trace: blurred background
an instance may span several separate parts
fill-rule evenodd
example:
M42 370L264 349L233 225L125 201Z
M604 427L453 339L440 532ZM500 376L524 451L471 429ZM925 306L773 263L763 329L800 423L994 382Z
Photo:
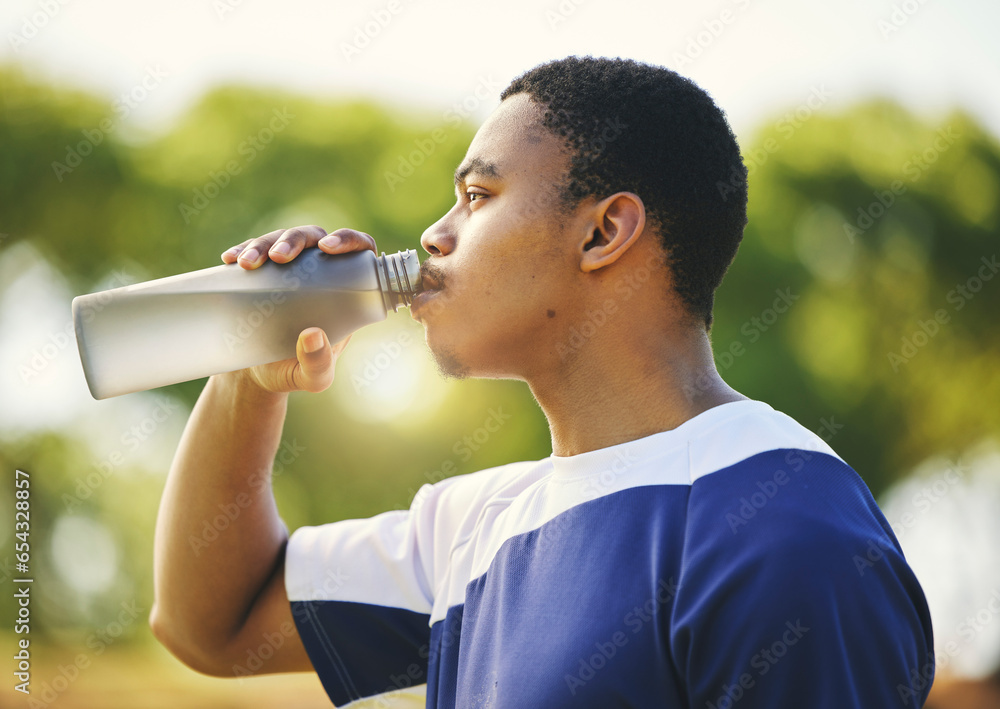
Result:
M1000 330L996 326L1000 302L1000 46L995 42L1000 6L989 2L727 0L657 5L605 0L514 1L486 8L450 1L184 0L131 3L124 0L5 0L0 12L0 606L2 656L13 655L15 468L31 475L32 696L17 695L8 669L0 691L2 706L127 707L327 707L315 676L222 680L203 677L182 666L153 640L146 622L152 598L152 535L165 472L203 380L98 402L86 390L72 328L70 301L76 295L215 265L225 247L276 228L305 224L356 228L374 235L385 252L411 247L454 199L451 175L471 137L510 79L538 63L572 54L626 56L667 66L698 81L730 115L750 171L750 222L738 257L718 295L713 340L718 368L734 387L783 410L827 439L875 493L926 590L934 618L938 672L930 707L1000 707ZM421 329L403 312L358 333L338 365L337 383L323 395L293 395L273 483L289 528L405 508L421 484L519 459L542 458L551 452L545 420L524 386L515 382L444 381L428 358ZM511 418L492 434L483 425L500 408Z

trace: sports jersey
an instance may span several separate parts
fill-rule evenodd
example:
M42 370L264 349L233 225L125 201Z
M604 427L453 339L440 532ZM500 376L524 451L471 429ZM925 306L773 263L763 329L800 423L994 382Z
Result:
M925 598L890 528L861 478L818 436L762 402L742 401L714 407L671 430L580 455L511 464L422 486L408 510L296 530L287 544L285 583L296 625L320 680L336 707L546 708L719 708L922 707L933 671L931 625Z

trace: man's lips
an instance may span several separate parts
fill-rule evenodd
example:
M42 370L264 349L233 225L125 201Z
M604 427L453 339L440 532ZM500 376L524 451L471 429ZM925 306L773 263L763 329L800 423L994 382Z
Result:
M445 273L438 267L429 261L425 261L420 267L421 281L421 291L435 291L443 289L445 284Z
M441 294L441 291L437 289L424 289L419 292L414 297L410 306L410 314L413 319L417 320L421 320L421 313L428 304Z
M440 293L445 287L445 275L443 271L435 265L426 260L421 266L421 285L420 290L414 298L410 310L412 318L419 319L418 313L426 304L429 301Z

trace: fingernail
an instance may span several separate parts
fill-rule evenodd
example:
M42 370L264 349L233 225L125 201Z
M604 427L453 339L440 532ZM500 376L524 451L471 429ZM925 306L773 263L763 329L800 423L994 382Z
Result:
M303 348L306 353L313 353L320 350L323 346L324 342L322 333L318 331L312 331L303 338Z
M281 241L276 244L272 247L271 252L277 255L287 255L291 250L289 243L285 241Z
M330 234L326 236L321 239L319 243L324 246L331 248L335 247L341 244L343 240L339 236Z
M260 255L258 251L254 247L241 254L240 259L248 263L255 263L259 259Z

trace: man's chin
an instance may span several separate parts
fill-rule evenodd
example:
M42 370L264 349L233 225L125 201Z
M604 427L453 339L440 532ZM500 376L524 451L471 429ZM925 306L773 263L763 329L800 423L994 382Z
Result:
M463 379L470 377L470 371L468 366L460 360L454 352L445 348L430 348L440 374L446 378Z

